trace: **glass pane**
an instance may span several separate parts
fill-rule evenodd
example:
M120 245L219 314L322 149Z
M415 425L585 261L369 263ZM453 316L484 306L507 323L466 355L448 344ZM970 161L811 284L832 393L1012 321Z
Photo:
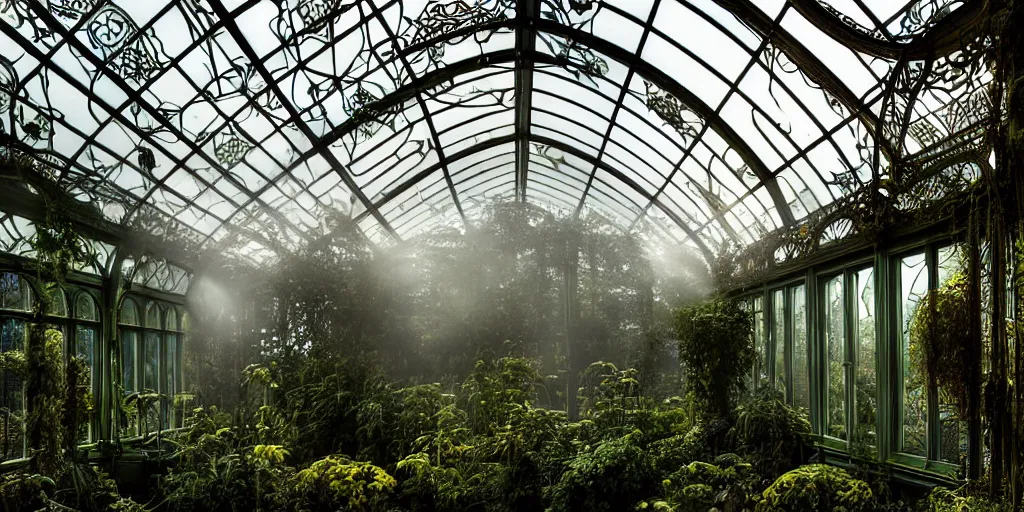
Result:
M46 314L51 316L66 317L68 316L68 308L65 293L59 287L53 286L49 286L48 289L50 302L48 304L46 308Z
M756 367L755 371L758 387L766 385L768 376L766 362L767 346L767 342L764 330L764 320L763 299L757 296L754 300L754 328L756 355Z
M177 313L173 307L169 307L167 310L165 328L166 330L175 331L179 331L180 329L177 318Z
M857 316L856 327L857 367L856 374L855 403L857 429L855 441L867 447L875 446L877 435L876 431L877 395L877 352L875 340L874 283L873 268L866 268L853 275L856 294L856 308Z
M146 318L145 327L150 328L158 329L162 328L160 320L160 308L155 302L148 302L146 305Z
M827 396L825 434L840 439L847 439L846 431L844 366L845 358L845 331L844 292L843 275L828 280L824 288L825 297L824 318L825 331L824 336L827 369L826 382Z
M22 278L16 274L10 273L0 273L0 309L20 310L24 311L29 309L30 301L28 284Z
M800 285L791 289L791 302L792 306L791 315L792 319L791 323L793 331L792 337L793 343L793 400L794 406L806 413L810 410L809 355L809 348L807 340L806 301L805 285Z
M22 380L11 372L0 371L0 461L21 458L24 454L24 384ZM22 319L2 318L0 322L0 353L12 350L23 350L25 341L25 324Z
M92 321L99 321L99 316L95 301L89 293L83 292L77 296L76 303L75 314L77 319Z
M774 357L774 361L775 389L785 396L786 390L785 347L785 325L784 290L780 289L773 292L772 297L773 314L771 319L772 323L772 330Z
M142 365L142 384L144 392L158 392L162 390L159 384L160 373L160 334L155 332L145 332L144 337L144 342ZM143 420L143 432L151 432L160 427L159 401L146 399L140 402L145 408L145 416Z
M132 299L125 299L121 308L120 323L127 325L140 325L138 309L137 305Z
M903 388L902 396L903 422L901 450L907 453L924 456L926 439L927 397L926 378L923 369L913 362L917 357L918 348L912 345L910 339L910 323L921 297L927 292L928 284L926 259L922 253L902 258L899 267L900 302L902 353L901 365Z
M956 399L945 392L943 388L939 388L938 393L939 402L940 442L940 456L941 460L952 463L966 465L968 452L968 434L966 418L962 417ZM956 275L965 271L965 259L960 246L952 245L938 249L937 257L938 267L937 272L939 286L943 286ZM1008 293L1007 297L1012 297L1012 293Z
M137 342L137 333L133 331L122 331L121 335L122 345L121 359L122 377L121 385L125 394L129 394L136 391L135 382L136 373L135 357Z
M142 384L143 390L160 391L159 380L160 334L155 332L145 332L145 344L143 354L143 379Z
M89 370L89 379L88 388L95 396L97 380L95 366L94 367L95 344L97 333L95 328L88 326L78 325L76 328L75 338L76 342L76 355L84 360ZM79 440L86 441L89 439L89 431L90 427L87 422L83 427L83 431L79 434Z
M173 422L172 413L172 409L169 404L172 404L174 399L173 395L179 391L177 379L178 365L178 336L175 334L167 334L165 344L165 369L166 387L164 393L169 396L164 403L164 428L170 428Z

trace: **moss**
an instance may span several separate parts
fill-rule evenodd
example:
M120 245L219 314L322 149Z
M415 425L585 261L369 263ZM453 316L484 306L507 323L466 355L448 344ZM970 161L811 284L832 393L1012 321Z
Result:
M874 498L869 485L865 482L854 478L842 469L822 464L815 464L801 467L782 475L763 493L761 501L757 504L756 512L830 511L839 512L870 510L874 504Z

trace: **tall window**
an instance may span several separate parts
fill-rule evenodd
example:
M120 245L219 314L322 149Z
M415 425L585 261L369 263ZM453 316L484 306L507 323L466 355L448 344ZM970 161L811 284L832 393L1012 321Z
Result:
M27 282L17 274L9 273L0 273L0 354L15 351L24 350L26 339L26 325L27 313L31 307L31 293ZM25 454L25 439L24 434L25 392L23 380L13 372L0 370L0 461L22 458Z
M99 395L100 384L95 363L98 359L97 351L100 326L100 317L98 308L93 295L86 291L80 291L74 301L74 317L76 321L74 337L74 354L83 359L89 369L90 389L94 397ZM92 420L91 418L85 432L80 438L86 440L92 438Z
M823 314L824 328L823 345L825 357L825 424L824 434L839 439L847 440L846 415L846 385L844 377L844 366L846 359L846 331L845 326L844 275L839 275L827 280L824 284L824 301Z
M767 354L767 338L765 334L764 300L760 296L753 298L754 341L755 353L755 367L754 371L755 379L755 383L757 387L766 386L768 381Z
M938 401L937 408L940 441L939 456L942 461L958 464L966 464L969 437L967 421L961 415L956 399L940 387L937 394ZM937 248L937 287L945 286L957 273L965 271L964 256L957 246L951 245ZM1010 299L1013 295L1011 291L1006 296Z
M918 304L928 289L928 268L924 252L901 257L897 266L898 273L897 282L899 287L897 312L900 316L899 322L901 346L899 366L901 377L902 391L901 396L902 424L899 447L902 452L926 457L927 418L928 414L927 383L923 368L915 363L917 347L912 346L910 336L910 325Z
M851 316L852 348L854 352L855 364L853 408L855 412L854 440L866 447L876 447L877 433L877 348L875 332L875 315L874 268L868 267L850 274L854 305L849 309Z
M773 355L772 359L774 370L774 387L785 398L787 390L786 355L786 338L785 289L779 289L772 292L772 337Z
M144 312L140 318L138 301L127 297L121 308L122 380L125 396L132 396L137 419L128 423L126 434L137 432L144 433L177 426L180 422L172 407L174 397L181 389L181 329L180 316L175 306L146 301Z
M121 345L120 358L120 370L122 394L122 400L140 390L137 380L137 349L139 342L139 333L141 324L137 302L127 297L122 303L119 316L119 337ZM125 421L122 434L127 435L138 434L138 414L129 414L122 417Z
M789 289L791 304L790 314L791 318L793 353L792 357L793 363L793 405L798 409L808 414L810 407L809 352L806 307L806 290L804 284Z
M178 313L172 306L167 309L164 327L166 332L164 336L164 356L162 360L164 377L163 388L165 393L163 423L164 428L173 428L180 425L180 419L175 412L174 401L176 394L181 392L181 357L182 329Z
M767 350L773 387L788 402L807 412L810 407L810 391L807 337L806 300L806 289L803 283L770 290L770 338Z

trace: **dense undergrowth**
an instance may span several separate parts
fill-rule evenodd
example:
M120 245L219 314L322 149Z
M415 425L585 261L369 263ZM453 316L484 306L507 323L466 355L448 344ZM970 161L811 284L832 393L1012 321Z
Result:
M159 481L159 498L152 503L162 510L413 511L610 511L643 510L673 511L950 510L998 510L995 506L945 490L937 491L914 507L891 501L883 482L866 483L840 468L817 464L806 465L802 439L810 430L806 419L769 393L745 399L731 414L711 418L694 410L694 395L657 400L641 395L633 370L620 370L607 363L596 363L588 371L602 375L592 387L581 388L581 419L571 422L565 413L537 406L544 385L534 360L508 356L482 359L461 385L424 384L400 387L363 360L344 359L308 360L295 387L282 390L274 368L251 367L245 380L249 399L234 415L214 409L197 409L186 431L177 440L177 464ZM267 388L276 391L266 405L262 402Z
M930 511L1001 510L992 504L951 491L937 490L914 507L891 502L881 485L871 485L836 467L804 463L802 438L810 429L801 415L768 393L747 398L730 414L710 419L694 410L694 396L657 400L641 395L633 370L620 370L607 363L596 363L588 371L602 376L591 388L581 388L581 419L571 422L564 412L536 406L544 384L534 360L509 356L482 359L461 385L424 384L401 387L363 359L306 359L301 374L289 390L281 387L280 366L251 366L241 379L246 400L232 413L212 408L195 408L184 431L167 441L174 447L173 466L155 481L154 497L146 506L118 498L113 482L102 477L93 492L105 499L79 502L78 510L255 511L615 511L636 510L683 511L926 510ZM0 498L6 510L68 510L54 501L55 483L37 475L14 475L0 483Z

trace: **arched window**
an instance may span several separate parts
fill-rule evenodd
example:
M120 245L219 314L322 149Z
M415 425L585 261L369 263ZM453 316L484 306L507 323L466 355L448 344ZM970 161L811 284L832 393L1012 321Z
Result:
M31 293L27 281L17 274L0 272L0 353L24 350L26 338L26 322L31 305ZM25 387L23 380L12 372L0 370L0 461L22 458L25 453L25 439L24 435Z
M66 318L69 316L67 298L64 290L58 286L50 284L46 286L49 299L46 309L46 315L55 317Z
M136 370L136 358L140 326L138 306L134 300L126 298L122 303L119 315L119 320L121 348L121 386L124 394L130 394L138 390Z
M165 380L164 385L165 393L168 397L165 407L164 428L171 428L179 426L179 416L173 406L174 400L174 395L181 392L180 362L181 354L181 328L177 311L174 307L168 307L165 318L164 355L163 359Z
M75 334L74 339L75 344L73 354L83 359L89 369L90 389L94 397L99 396L99 377L95 363L99 357L97 353L100 328L100 315L94 296L86 291L80 291L74 301ZM86 431L81 434L80 439L87 440L91 438L93 418L89 420Z
M122 346L123 385L125 396L136 392L146 397L156 393L161 396L161 400L142 399L136 403L144 409L135 422L129 425L126 433L149 432L162 428L175 428L180 422L172 407L174 395L180 391L181 326L179 313L175 306L150 300L142 301L127 297L122 305L120 323ZM139 303L145 304L140 311Z

